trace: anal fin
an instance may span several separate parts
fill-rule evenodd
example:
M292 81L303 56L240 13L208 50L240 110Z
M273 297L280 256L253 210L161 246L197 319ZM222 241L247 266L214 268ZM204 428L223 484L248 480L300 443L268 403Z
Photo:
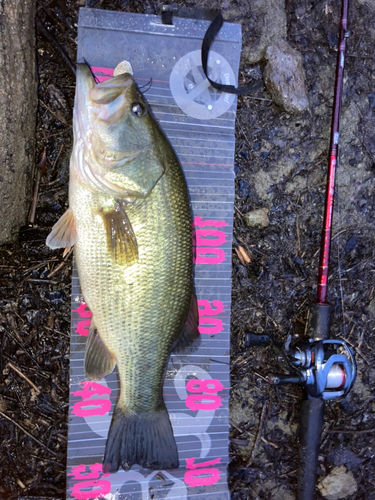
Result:
M57 222L53 227L50 234L47 236L46 244L52 249L71 247L76 243L77 239L77 235L75 221L73 213L70 207Z
M172 352L178 352L184 349L194 342L199 336L198 326L199 324L199 318L197 300L195 294L192 294L190 307L188 315L180 337L177 340L172 348Z
M93 321L91 321L88 338L86 343L86 347L84 363L84 368L86 375L89 379L96 380L103 378L114 370L116 364L116 360L114 356L107 348L101 339Z
M117 200L115 208L110 211L101 211L107 235L107 247L116 261L122 264L132 265L138 261L138 246L135 234L130 221L124 209L124 204L121 200Z

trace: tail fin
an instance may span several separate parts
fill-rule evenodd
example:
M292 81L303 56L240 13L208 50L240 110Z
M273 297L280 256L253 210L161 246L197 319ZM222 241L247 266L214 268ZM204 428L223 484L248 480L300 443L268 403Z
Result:
M178 453L169 416L163 401L159 409L151 412L137 413L127 412L116 406L113 416L108 436L103 464L103 472L115 473L121 467L127 470L135 464L148 469L171 469L178 468L179 464Z

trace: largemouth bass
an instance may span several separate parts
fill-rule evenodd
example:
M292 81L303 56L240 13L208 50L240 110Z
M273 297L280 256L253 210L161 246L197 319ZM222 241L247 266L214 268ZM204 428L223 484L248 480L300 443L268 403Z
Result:
M92 313L92 318L86 347L84 367L88 378L98 380L111 373L117 364L120 382L120 395L114 411L106 445L103 471L116 472L121 466L126 470L134 464L153 469L166 469L179 467L178 453L171 425L162 395L164 375L171 350L185 347L198 336L198 311L193 289L192 222L188 193L184 176L176 155L153 116L149 106L129 72L120 74L97 85L87 64L78 64L73 124L74 142L70 165L69 208L53 228L46 242L52 248L64 248L73 246L83 295Z

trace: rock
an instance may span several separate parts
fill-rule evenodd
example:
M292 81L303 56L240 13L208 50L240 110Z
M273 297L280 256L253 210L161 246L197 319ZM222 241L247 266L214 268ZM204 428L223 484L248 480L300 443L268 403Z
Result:
M328 500L338 500L346 498L354 494L357 490L357 484L351 471L347 471L345 465L340 467L335 467L328 476L326 476L323 480L319 482L318 487L321 495Z
M260 208L262 209L257 209L247 213L244 216L245 223L250 227L258 227L263 228L269 226L270 222L269 221L268 214L269 210L265 208Z
M332 449L329 453L327 457L328 461L336 466L340 466L345 465L348 470L353 470L358 467L363 463L365 459L359 457L350 450L346 448L340 446Z
M301 54L293 48L285 41L281 40L275 45L270 46L265 53L268 61L264 71L264 79L267 87L272 96L274 102L281 106L287 112L295 115L303 112L309 107L309 103L305 86L305 74L303 66Z
M256 42L252 44L245 44L243 51L243 55L246 61L250 64L256 63L265 58L267 47L278 42L281 38L286 37L287 31L286 21L285 0L274 0L270 2L267 0L253 0L251 3L251 11L255 13L258 25L260 25L260 36L256 38Z
M366 5L370 10L374 10L375 8L375 0L357 0L359 4Z
M375 317L375 296L369 303L368 307L368 311L371 316L374 317Z
M369 103L370 107L373 109L375 109L375 93L373 92L372 92L367 95L367 96Z
M251 189L249 184L245 181L241 179L239 179L238 184L238 190L239 194L242 199L246 199L250 197L251 195Z

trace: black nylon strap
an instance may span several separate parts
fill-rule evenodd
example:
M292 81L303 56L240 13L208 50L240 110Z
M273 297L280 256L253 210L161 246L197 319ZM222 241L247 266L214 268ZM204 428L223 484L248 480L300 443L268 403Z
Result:
M228 85L215 82L208 77L207 70L209 52L212 44L216 36L219 32L222 26L224 21L221 13L219 12L208 28L203 39L201 52L202 56L202 67L205 75L213 88L226 93L241 95L248 94L264 86L263 83L259 81L254 82L250 85L238 87L237 88L232 85Z

